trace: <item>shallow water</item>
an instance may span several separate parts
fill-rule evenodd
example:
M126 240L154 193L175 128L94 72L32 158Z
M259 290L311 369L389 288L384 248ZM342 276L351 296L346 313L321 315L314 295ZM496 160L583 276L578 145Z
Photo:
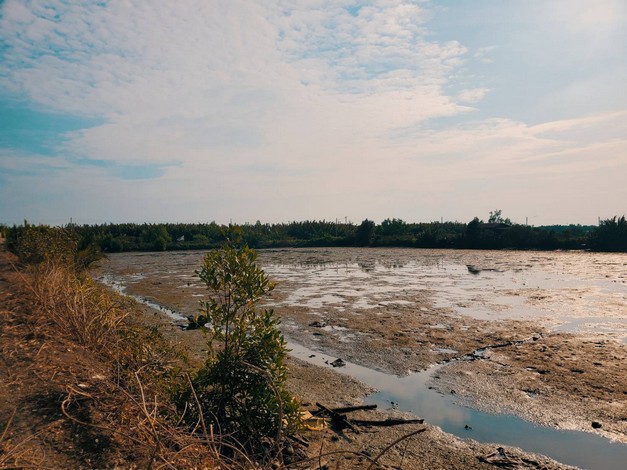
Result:
M289 283L290 297L274 306L298 306L321 311L367 310L381 305L405 305L411 303L412 293L428 292L436 307L449 308L459 314L485 320L516 319L539 319L547 328L558 331L606 336L627 343L627 254L605 254L581 252L549 252L389 249L332 249L274 250L261 251L260 261L267 273L279 283ZM469 272L468 264L481 271L476 274Z
M627 343L627 254L614 254L575 252L492 251L455 250L325 248L260 250L258 261L270 277L278 283L278 290L286 293L285 298L267 304L278 309L282 306L307 308L312 314L351 311L367 311L380 306L407 306L413 304L415 295L427 292L436 307L449 308L458 314L484 320L521 319L535 319L551 330L599 336ZM107 270L116 271L116 279L131 287L145 276L180 280L182 288L187 288L189 303L179 306L188 316L196 312L199 298L206 292L193 273L201 264L204 251L112 254ZM476 275L468 271L468 264L482 270Z
M491 414L458 405L452 396L443 395L429 388L428 383L436 372L447 365L439 365L425 371L402 377L393 376L354 364L346 363L344 367L334 369L338 372L349 375L376 389L377 393L370 395L366 400L366 404L376 404L384 409L392 406L403 411L409 411L422 418L430 424L439 426L444 431L465 438L471 438L480 442L504 444L521 448L526 451L548 456L562 463L589 469L624 470L627 459L627 445L612 442L598 435L583 432L562 430L536 425L513 416L502 414ZM336 358L290 343L291 354L305 361L327 368Z

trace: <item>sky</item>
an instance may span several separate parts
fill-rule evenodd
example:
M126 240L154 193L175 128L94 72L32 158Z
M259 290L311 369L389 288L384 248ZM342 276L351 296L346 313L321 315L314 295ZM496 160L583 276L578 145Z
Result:
M627 213L627 0L370 0L206 0L146 1L0 0L0 224L28 222L47 224L129 222L285 222L305 220L375 220L399 218L409 222L486 220L496 208L514 222L534 225L585 224Z

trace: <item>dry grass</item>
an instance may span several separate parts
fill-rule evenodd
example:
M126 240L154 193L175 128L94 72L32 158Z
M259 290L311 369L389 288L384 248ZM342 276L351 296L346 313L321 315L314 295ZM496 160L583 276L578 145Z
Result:
M129 320L132 304L98 285L88 277L77 275L62 263L45 262L20 271L13 265L13 274L3 279L15 302L2 316L3 385L0 389L6 402L15 404L13 410L0 410L5 422L0 419L0 469L64 467L73 462L87 467L152 468L232 468L222 464L217 453L219 440L196 436L176 425L175 412L160 380L173 376L171 363L178 359L166 345L160 344L158 335L143 331Z
M34 435L27 436L18 442L14 442L8 438L9 430L17 410L16 408L5 425L0 438L0 469L21 468L43 468L44 461L43 456L36 456L27 446L28 441L34 438Z
M122 307L121 302L87 276L80 278L63 264L47 262L31 268L30 276L22 275L22 280L33 296L35 310L39 320L45 322L53 322L60 331L80 344L96 351L100 350L114 339L121 324L128 314Z

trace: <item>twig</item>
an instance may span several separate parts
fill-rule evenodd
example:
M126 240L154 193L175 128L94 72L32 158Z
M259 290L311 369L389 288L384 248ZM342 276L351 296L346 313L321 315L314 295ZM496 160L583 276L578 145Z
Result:
M319 453L318 458L318 465L321 470L322 468L322 450L324 445L324 441L321 441Z
M329 414L332 420L339 424L349 428L358 435L361 432L350 422L348 418L325 406L317 402L316 401L316 406L324 411Z
M161 444L159 436L155 428L154 424L153 419L147 409L145 396L143 388L141 381L137 372L134 373L139 387L141 398L140 408L144 413L150 425L152 432L154 438L156 442L155 447L151 455L149 464L148 465L148 470L151 469L155 459L155 457L161 448Z
M426 428L422 428L401 437L393 442L387 446L375 457L370 465L367 470L373 469L373 467L383 455L387 452L393 447L404 440L409 438L413 436L426 431Z
M362 405L343 407L335 408L331 409L335 412L340 413L344 413L362 410L372 410L377 409L377 405L376 404L372 404L370 405Z
M0 437L0 443L2 443L6 435L14 417L17 411L17 407L16 407L10 417L6 424L6 425L2 434Z
M200 423L203 431L203 435L205 439L209 442L209 440L205 422L203 412L198 398L194 387L190 377L188 373L186 373L185 376L188 382L198 410Z
M276 399L278 402L277 435L275 441L274 448L278 451L283 440L283 421L284 417L283 408L283 403L280 394L272 377L268 371L252 364L244 362L245 365L263 376L268 384L272 389ZM279 456L282 462L282 453L279 452Z

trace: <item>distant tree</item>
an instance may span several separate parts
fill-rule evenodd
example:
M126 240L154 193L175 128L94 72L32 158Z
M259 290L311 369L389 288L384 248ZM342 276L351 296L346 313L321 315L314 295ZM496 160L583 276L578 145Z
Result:
M480 235L481 229L481 222L477 216L472 221L467 224L466 231L465 235L467 244L470 248L476 248L479 242Z
M601 221L599 225L592 235L590 242L593 248L602 251L627 252L627 220L624 215L621 217L614 216L613 218Z
M367 219L364 219L356 231L355 238L355 244L358 246L369 246L373 239L375 231L375 223Z
M148 246L146 247L155 251L163 251L167 248L167 244L171 242L171 238L165 226L160 224L159 225L155 224L150 226L142 232L142 241Z
M383 221L380 226L380 232L381 236L397 236L405 234L407 231L407 224L401 219L394 218L390 219L388 218Z
M200 234L197 234L193 235L192 240L194 244L201 245L205 246L209 244L209 239L206 235Z
M503 218L502 215L502 210L498 209L494 211L489 213L488 223L501 223L512 224L511 220L508 218Z

